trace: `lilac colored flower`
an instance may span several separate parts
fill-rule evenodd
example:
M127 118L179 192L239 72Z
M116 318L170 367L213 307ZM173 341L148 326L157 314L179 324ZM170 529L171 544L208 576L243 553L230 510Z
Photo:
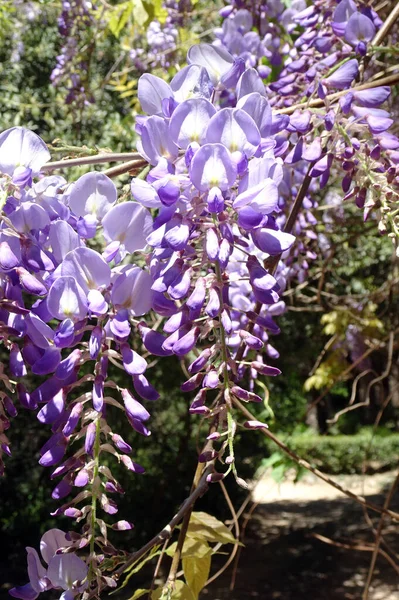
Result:
M260 142L260 133L253 119L244 110L238 109L225 108L217 112L210 120L208 127L206 138L208 142L218 143L219 142L231 152L243 152L248 158L256 152Z
M342 65L330 76L323 80L323 82L326 86L341 90L349 88L352 82L354 81L358 74L358 61L355 59L351 59Z
M68 198L69 206L77 216L82 217L86 215L94 215L98 219L102 219L111 207L115 204L117 197L117 190L112 180L102 173L92 172L84 175L75 182L68 194Z
M234 184L236 177L236 168L227 149L221 143L207 143L198 150L194 156L190 166L190 173L191 179L196 188L201 191L207 191L214 187L219 187L223 192Z
M93 289L106 288L110 283L110 268L101 256L95 251L89 248L79 247L66 255L61 265L61 275L63 276L75 278L77 284L86 294Z
M50 154L45 144L41 138L31 131L22 127L15 127L5 131L0 134L0 172L8 175L13 176L16 169L19 169L18 175L21 177L21 166L24 171L24 177L20 183L28 183L32 176L38 175L42 166L50 160Z
M151 165L157 165L162 158L166 158L168 160L176 158L178 154L178 149L176 145L172 140L169 133L169 125L167 121L161 117L157 116L150 116L145 122L142 127L141 134L141 139L137 146L140 153L142 153Z
M152 218L148 210L139 204L134 202L126 202L115 206L107 213L102 222L105 239L110 242L117 241L121 244L126 251L131 253L139 250L143 250L146 246L146 238L152 230Z
M50 288L47 300L47 307L52 316L61 320L70 319L78 321L84 318L87 313L87 300L84 292L73 276L61 276L56 279Z
M140 77L138 84L138 98L143 111L149 115L163 115L162 104L163 100L168 99L173 99L173 93L171 87L162 79L151 74L147 73Z
M152 302L151 279L149 274L138 267L132 267L127 269L116 278L113 285L111 298L114 305L117 309L121 308L126 309L134 316L141 316L148 312L151 308Z
M213 87L207 71L204 67L197 64L191 64L184 67L173 78L170 85L173 91L175 99L179 102L183 102L191 98L201 97L209 100L210 99Z
M223 48L208 44L199 44L191 47L188 52L187 57L188 64L194 64L204 67L208 73L212 83L215 87L219 83L222 77L230 70L234 63L233 57Z
M344 34L345 40L355 47L361 42L368 42L372 40L375 34L376 29L372 21L368 17L363 14L356 12L351 15L346 25Z
M206 98L196 98L187 100L179 105L174 112L170 121L169 129L172 140L181 148L187 148L191 142L196 142L203 145L206 137L207 127L211 118L216 112L215 107Z

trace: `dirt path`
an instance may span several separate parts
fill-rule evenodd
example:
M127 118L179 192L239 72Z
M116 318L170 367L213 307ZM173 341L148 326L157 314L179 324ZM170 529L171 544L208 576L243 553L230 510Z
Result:
M298 484L288 482L278 486L267 476L256 487L253 494L254 500L259 503L248 526L245 538L245 546L240 557L234 591L229 591L232 569L227 570L224 575L201 594L201 598L213 600L361 600L371 557L371 551L340 548L320 541L319 535L346 544L367 547L374 539L361 507L334 489L310 475ZM358 476L342 476L338 478L342 485L380 505L384 502L383 492L387 490L394 477L393 472L364 477ZM377 562L369 600L399 600L399 577L390 564L380 555ZM388 521L384 529L384 540L388 543L390 555L399 563L399 525ZM394 510L399 511L399 492L397 491L391 506ZM222 565L227 557L215 557L215 570ZM378 515L370 513L374 526L378 526Z

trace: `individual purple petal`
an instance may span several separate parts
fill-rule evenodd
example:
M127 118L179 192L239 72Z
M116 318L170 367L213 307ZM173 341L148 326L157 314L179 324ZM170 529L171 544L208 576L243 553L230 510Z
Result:
M75 349L64 359L60 363L57 368L55 375L59 380L64 380L68 378L71 373L76 368L80 361L82 356L82 353L80 349Z
M206 349L202 351L200 355L189 365L188 370L189 373L192 374L198 373L200 371L207 365L209 360L212 353L212 351L208 348L206 348Z
M137 250L142 250L147 246L146 238L152 230L152 217L148 210L139 204L132 202L124 202L113 207L107 214L102 221L104 232L104 236L107 241L119 241L125 247L128 252L134 252Z
M27 391L24 385L18 383L16 387L17 395L19 400L23 407L28 409L31 410L35 410L37 407L37 403L35 399L31 397L31 396Z
M40 543L40 550L44 560L48 565L55 554L56 554L57 550L63 547L68 547L72 545L71 541L67 539L66 535L61 529L54 528L47 531L42 537Z
M22 354L17 344L13 343L11 347L9 358L9 366L11 374L16 377L22 377L27 375L27 370L23 358Z
M74 553L64 554L54 555L50 560L47 572L47 576L50 580L53 586L66 590L71 590L71 582L81 582L85 580L87 576L88 568L85 562ZM87 587L87 581L79 589Z
M131 182L131 192L134 199L143 206L149 208L159 208L163 205L155 188L151 184L144 180L139 178L133 178Z
M165 350L163 347L166 338L161 334L148 328L145 324L139 324L139 332L143 339L143 343L146 349L152 354L156 356L169 356L172 354L172 350Z
M326 86L335 88L343 90L349 88L352 82L354 81L358 74L358 61L355 59L351 59L338 68L338 69L331 75L322 81Z
M38 555L36 550L30 547L26 547L27 552L28 574L31 585L37 593L41 593L47 589L46 570L41 563Z
M0 268L6 271L10 270L20 265L20 260L14 253L11 249L9 244L5 241L0 242Z
M143 374L146 370L147 364L146 360L133 350L130 347L127 343L124 343L120 346L123 362L124 367L127 373L131 375L139 375Z
M62 499L68 495L72 491L72 487L65 478L56 485L52 492L52 498L58 500Z
M219 111L210 119L206 136L207 141L213 143L220 143L227 148L230 152L234 152L238 151L243 153L249 158L255 153L261 140L259 131L254 121L246 111L240 109L224 108Z
M156 401L159 397L159 393L155 389L148 381L145 376L141 374L142 375L137 375L133 376L133 383L135 390L143 399L151 401Z
M218 255L219 249L219 242L218 237L216 232L213 228L207 230L206 235L206 240L205 247L206 253L210 261L215 261Z
M100 326L97 326L92 330L89 342L89 347L90 357L92 360L96 359L99 353L101 346L103 335L103 331Z
M355 12L350 17L346 25L344 35L345 40L353 46L356 46L362 41L368 42L372 40L375 34L376 29L372 21L368 17L361 13Z
M88 425L86 432L85 441L85 451L89 456L93 456L93 450L96 438L96 423L92 422ZM75 485L79 485L75 481Z
M71 277L76 279L76 283L86 294L91 289L98 289L108 287L110 283L111 273L108 265L98 252L86 247L79 247L66 255L61 265L61 275L67 277ZM111 211L107 215L108 218ZM80 306L79 310L83 310Z
M197 44L190 48L187 54L187 61L189 65L193 64L201 66L205 68L214 86L218 84L222 76L229 71L234 62L233 57L224 48L215 46L210 44Z
M0 172L12 176L16 167L21 165L30 168L33 175L37 175L44 164L50 160L50 154L45 144L41 138L31 131L22 127L15 127L5 131L0 134Z
M332 27L335 34L339 36L343 36L347 23L351 15L357 12L357 8L356 3L352 0L341 0L334 12L333 15Z
M272 113L269 103L265 97L258 92L253 92L242 97L237 103L237 108L243 110L252 117L257 126L262 138L268 137L271 133Z
M295 236L281 231L267 228L258 228L260 229L255 229L251 232L251 236L255 245L261 250L271 255L277 255L289 249L295 241Z
M190 331L181 337L173 346L173 353L179 356L183 356L192 350L196 344L200 333L200 327L195 327Z
M78 321L83 319L87 313L87 300L84 292L73 276L61 276L54 281L49 291L47 298L47 306L49 311L52 316L61 320L70 319Z
M52 466L56 464L61 461L65 453L66 449L66 445L65 444L61 445L55 445L45 452L39 461L39 465L46 467Z
M28 233L35 230L42 230L50 225L50 219L47 212L39 205L32 202L24 202L10 215L10 219L17 231L21 233Z
M165 99L173 99L173 93L171 88L163 79L148 73L146 73L139 78L137 95L143 111L149 115L162 115L163 112L162 107L162 101Z
M65 407L65 403L63 391L61 390L37 413L37 418L41 423L50 424L54 423L60 417L63 412Z
M266 365L265 366L262 362L256 361L251 362L251 367L260 373L267 376L276 376L281 374L281 372L278 368Z
M150 116L145 122L142 127L141 136L141 140L138 146L139 151L145 156L152 165L157 165L161 159L165 158L169 160L176 158L178 154L178 148L171 138L169 132L169 123L163 118L156 116Z
M27 292L34 295L39 296L45 296L47 293L47 289L44 283L43 283L38 279L34 276L30 274L27 270L22 267L15 268L15 272L18 276L21 287Z
M88 214L93 215L98 219L102 219L108 211L115 203L117 199L117 190L114 183L105 174L96 172L87 173L79 178L73 185L68 194L68 204L76 216L83 217Z
M210 212L218 214L224 210L225 202L221 190L217 187L213 187L209 192L207 197L208 209Z
M204 278L201 277L196 281L195 286L193 291L187 300L186 304L189 308L193 310L197 310L201 309L203 305L205 300L206 290L205 282Z
M115 338L119 341L125 341L129 336L131 331L131 327L128 319L128 315L126 310L122 310L113 318L108 321L106 325L106 332L108 328Z
M203 98L195 98L187 100L179 105L173 113L169 126L169 130L173 141L181 148L187 148L191 142L196 142L201 145L205 142L207 127L211 117L216 114L216 110L212 103Z
M391 91L389 86L379 86L371 89L358 91L353 91L353 95L356 102L365 107L374 108L380 106L390 95Z
M103 294L98 290L90 290L87 296L87 307L89 312L97 316L101 316L106 314L108 310L108 304L104 298Z
M85 239L90 239L94 237L96 233L97 229L97 217L91 214L87 214L78 219L76 226L77 231L80 236Z
M112 440L118 450L120 451L128 454L132 452L132 447L118 434L113 434L112 436Z
M71 319L67 318L60 323L56 330L54 337L54 344L59 348L65 348L71 345L74 339L75 335L75 328L74 323Z
M182 102L188 99L199 97L210 99L213 87L206 69L198 64L192 64L184 67L174 76L170 84L172 90L173 90L175 99L179 102Z
M31 368L32 373L39 375L44 375L49 374L55 371L59 364L61 359L61 353L60 349L53 346L50 346L44 350L43 355L37 360L33 364Z
M93 386L92 395L93 407L97 412L101 412L103 407L104 401L104 378L100 375L96 375Z
M205 308L206 314L212 318L215 318L219 313L221 308L220 301L219 292L214 288L209 289L209 299L208 303Z
M70 436L73 432L80 418L83 408L83 403L76 403L73 407L66 422L62 431L66 437Z
M131 419L135 419L141 421L146 421L150 418L150 414L148 412L141 403L136 400L127 389L122 389L122 396L127 414Z
M234 201L233 206L236 210L249 205L253 210L262 214L269 214L277 209L279 196L278 192L278 188L274 180L270 178L265 178L263 181L254 186L249 188L238 195Z
M152 303L151 278L149 274L138 267L131 267L119 276L115 281L113 286L111 298L114 305L117 309L122 308L129 310L133 316L140 316L145 314L151 309Z
M227 189L234 184L236 177L236 167L232 161L228 151L221 143L208 143L201 147L195 154L190 166L190 173L191 179L196 188L202 191L206 191L214 187L219 187L222 191Z
M187 244L190 234L190 228L188 223L183 222L180 220L174 220L176 224L168 229L165 234L164 239L173 250L184 250ZM169 224L173 224L172 222Z
M311 144L305 147L302 152L302 158L308 161L314 161L319 159L321 155L322 151L320 137L316 137L311 143Z
M59 220L50 224L49 239L53 255L57 262L61 263L64 258L70 251L75 249L80 245L79 236L67 221Z
M256 92L263 96L266 96L265 86L258 72L254 68L250 68L245 70L238 81L236 91L238 100L254 92Z

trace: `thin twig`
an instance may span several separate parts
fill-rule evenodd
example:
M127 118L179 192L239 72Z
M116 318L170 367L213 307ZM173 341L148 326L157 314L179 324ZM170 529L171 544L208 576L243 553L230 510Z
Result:
M373 553L365 586L362 598L362 600L368 600L369 596L369 590L373 575L375 567L377 556L380 551L380 547L382 534L382 530L385 516L381 514L376 534L375 544ZM386 497L384 504L384 509L388 509L391 502L397 486L399 483L399 471ZM399 572L399 569L396 570Z
M223 481L219 481L220 485L229 508L232 515L235 532L235 536L238 542L240 536L240 529L238 520L236 512L230 498ZM228 567L234 559L239 548L238 544L234 544L232 551L225 563L216 573L207 580L204 586L205 587L207 586L219 577Z
M312 533L311 536L319 540L324 543L340 548L352 550L356 550L368 552L373 552L375 548L373 545L351 544L350 543L338 542L322 535L316 533ZM379 548L378 551L387 561L399 575L399 568L394 561L386 552Z
M133 171L139 171L148 165L147 161L141 157L141 160L132 160L110 168L102 172L104 174L110 178L116 177L123 174Z
M399 521L399 514L393 511L386 509L368 501L364 498L343 487L338 483L314 467L308 462L300 457L283 443L282 441L266 428L260 428L261 433L266 437L270 439L293 460L298 464L310 471L318 477L345 495L354 500L358 503L369 508L375 512L389 515L394 521ZM236 398L232 397L233 403L242 413L248 420L257 420L255 416Z
M197 486L186 499L179 510L169 523L156 535L137 551L130 554L126 561L115 571L112 577L117 582L119 577L133 564L137 561L156 545L162 544L165 540L170 538L175 528L191 509L196 500L200 497L207 491L208 487L207 476L212 473L214 469L213 465L210 465L205 468ZM89 595L87 600L97 595L101 591L107 587L107 585L103 585L97 590L93 590Z

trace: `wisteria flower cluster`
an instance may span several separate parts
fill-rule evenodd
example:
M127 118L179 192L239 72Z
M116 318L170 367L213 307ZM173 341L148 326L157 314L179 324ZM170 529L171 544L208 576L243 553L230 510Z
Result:
M380 230L389 228L394 236L398 226L391 205L398 193L397 171L399 139L389 131L394 122L382 106L391 91L387 85L363 86L359 78L369 66L363 61L380 22L373 10L342 0L339 4L317 1L309 7L299 0L287 10L282 3L262 3L256 16L240 1L223 10L225 20L216 44L197 44L188 51L187 63L169 83L147 72L139 79L138 96L144 114L136 118L137 148L150 167L131 181L131 198L119 198L114 181L96 170L71 183L59 176L43 176L40 171L51 158L43 139L25 128L15 127L0 134L0 195L2 207L0 238L0 333L9 357L8 371L0 373L4 389L0 394L0 471L5 471L2 456L12 453L6 433L18 411L14 402L33 412L50 434L40 453L40 466L51 468L51 479L57 480L51 496L62 504L51 514L64 515L83 525L80 533L66 534L56 528L44 534L40 546L45 568L34 548L27 548L29 584L11 591L15 597L32 600L42 591L61 588L63 600L117 583L102 568L105 558L119 553L108 538L107 531L131 529L130 521L104 522L119 511L115 498L124 491L103 458L108 453L133 473L140 474L144 469L131 458L134 435L149 436L150 404L159 398L147 371L150 359L174 356L185 364L181 390L189 395L189 411L208 422L207 442L198 458L199 465L208 466L207 483L217 482L232 473L241 485L233 449L237 420L234 409L238 402L263 402L256 384L259 378L279 375L278 352L269 339L280 332L274 318L286 310L282 295L292 277L303 280L315 255L312 246L318 195L338 169L344 172L342 187L345 200L353 198L366 217L379 210ZM132 428L132 439L124 440L107 422L108 411L122 411ZM132 378L128 387L120 387L114 379L118 368ZM287 53L281 38L284 26L296 40ZM243 424L248 428L266 428L266 424L250 419ZM264 81L278 64L281 68L274 81Z

